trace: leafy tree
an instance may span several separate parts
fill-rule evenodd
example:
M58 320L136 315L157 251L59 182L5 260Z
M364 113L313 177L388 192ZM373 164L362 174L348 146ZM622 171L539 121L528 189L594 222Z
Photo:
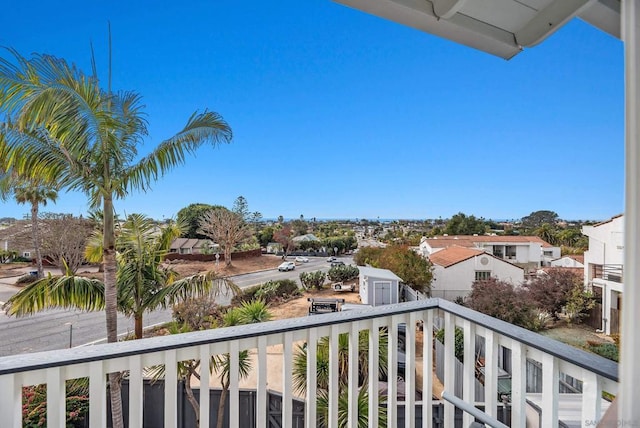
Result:
M543 210L533 212L527 216L526 216L521 219L522 227L530 230L534 230L540 227L546 223L552 226L556 226L559 218L558 214L552 211Z
M555 246L558 242L558 236L556 230L548 223L544 223L532 233L537 236L543 240Z
M581 276L570 270L559 268L552 268L535 277L525 285L531 299L539 309L549 313L554 319L558 319L558 315L566 304L573 290L577 289L582 290L583 285Z
M588 315L588 311L595 306L595 302L593 293L589 291L585 291L583 286L581 283L568 292L565 308L565 313L569 322L580 322L582 318Z
M42 236L42 248L48 259L60 270L63 275L68 271L75 274L85 260L84 254L87 243L94 229L92 221L81 218L77 218L70 214L44 214L42 221L45 227Z
M326 238L322 240L322 245L329 249L329 252L333 252L334 248L338 248L338 254L342 254L350 250L357 248L357 241L354 236L332 236Z
M488 315L522 327L532 329L536 324L535 319L536 317L534 304L527 297L527 291L523 289L517 289L510 283L493 278L476 281L472 285L472 290L466 300L467 306L473 309Z
M467 216L463 213L459 213L454 215L446 224L444 231L444 233L451 235L468 235L479 234L481 235L486 233L487 229L484 219L478 219L473 215Z
M431 286L433 279L433 267L430 262L406 246L392 246L384 248L382 256L380 260L380 267L386 269L390 270L403 279L404 283L412 288L412 289L430 294Z
M258 240L260 244L261 247L267 247L267 245L271 242L273 242L274 229L271 225L267 227L263 228L260 232L258 236Z
M200 233L208 237L221 246L224 252L225 266L231 266L232 262L231 257L233 249L247 240L252 236L251 230L238 213L224 209L212 209L204 214L200 221Z
M358 251L354 256L354 262L359 266L364 266L369 265L373 267L380 267L378 262L382 256L385 248L373 247L361 247Z
M177 214L177 222L183 224L187 224L188 228L183 235L183 237L193 239L207 239L207 236L198 232L200 227L200 222L206 212L216 208L227 209L218 205L212 205L201 203L189 204L187 207L181 209Z
M569 247L575 247L578 243L580 239L584 236L578 228L567 228L562 230L557 233L557 242L561 245Z
M353 260L359 265L364 265L368 264L374 267L390 270L403 279L403 282L412 288L421 292L430 293L431 285L433 278L433 267L431 263L406 246L400 245L395 245L382 248L366 247L359 249Z
M291 220L290 225L293 230L294 235L297 236L304 235L308 233L308 226L307 222L302 219L298 220Z
M115 93L111 91L109 70L109 86L107 90L102 89L96 73L89 77L64 60L47 55L35 55L29 60L12 50L15 62L0 58L0 109L9 115L15 114L20 129L47 130L47 145L36 139L25 139L28 135L18 130L5 135L6 148L2 149L7 166L19 174L33 178L44 178L48 182L57 181L60 187L87 193L92 209L101 205L104 214L103 253L107 336L108 342L117 342L117 304L114 211L114 199L123 198L133 189L146 191L155 180L174 167L184 162L186 154L192 153L205 143L217 144L231 141L231 130L221 116L214 112L195 113L188 119L185 127L145 156L138 157L137 147L147 133L146 122L138 94L131 92ZM123 427L120 391L117 373L110 373L112 417L115 428Z

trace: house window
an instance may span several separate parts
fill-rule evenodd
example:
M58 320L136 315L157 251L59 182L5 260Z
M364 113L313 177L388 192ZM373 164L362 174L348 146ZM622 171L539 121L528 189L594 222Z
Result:
M494 245L493 248L492 254L496 257L500 258L504 258L504 256L503 249L504 251L504 246L502 246Z
M476 271L475 274L475 279L476 281L485 280L489 279L491 276L491 272L489 271Z
M23 252L22 256L25 258L31 258L31 253L28 251L24 251L26 252Z
M515 259L516 257L516 247L514 246L506 246L505 249L505 255L507 259Z
M543 255L545 256L552 257L553 255L553 251L549 250L551 251L543 251Z

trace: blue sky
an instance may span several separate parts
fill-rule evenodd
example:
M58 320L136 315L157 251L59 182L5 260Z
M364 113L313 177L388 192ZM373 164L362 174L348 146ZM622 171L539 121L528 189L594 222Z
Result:
M230 206L238 195L246 197L251 211L260 211L265 217L306 218L446 218L458 212L496 219L517 219L537 210L554 210L564 219L604 219L623 211L624 159L623 43L576 19L538 46L507 61L325 0L137 2L60 1L34 5L27 2L9 2L0 17L0 45L12 47L25 55L35 52L60 56L90 72L90 41L94 45L99 68L106 83L107 47L107 20L112 23L114 88L140 92L146 105L150 134L141 148L143 154L182 128L193 111L207 108L222 114L234 131L233 143L215 148L204 148L154 185L147 194L135 193L115 204L119 214L141 212L158 219L174 217L181 208L196 202ZM84 195L61 194L56 204L49 204L43 211L83 214L88 210ZM9 202L0 204L0 216L23 217L29 209Z

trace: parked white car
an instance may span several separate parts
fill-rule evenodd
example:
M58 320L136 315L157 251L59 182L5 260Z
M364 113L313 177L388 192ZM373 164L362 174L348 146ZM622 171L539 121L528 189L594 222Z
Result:
M295 261L298 262L305 263L309 262L309 259L307 257L299 256L295 258Z
M278 270L281 271L287 271L294 270L295 268L295 263L293 262L284 262L278 266Z

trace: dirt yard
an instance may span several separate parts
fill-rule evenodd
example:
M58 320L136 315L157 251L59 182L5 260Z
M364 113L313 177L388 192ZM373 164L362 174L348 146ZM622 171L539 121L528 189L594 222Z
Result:
M208 271L216 271L221 275L230 276L276 268L282 261L281 257L273 255L261 255L263 256L244 259L232 260L231 266L227 267L224 262L220 262L217 267L215 262L195 262L191 261L175 260L168 263L172 269L182 276L187 276Z

